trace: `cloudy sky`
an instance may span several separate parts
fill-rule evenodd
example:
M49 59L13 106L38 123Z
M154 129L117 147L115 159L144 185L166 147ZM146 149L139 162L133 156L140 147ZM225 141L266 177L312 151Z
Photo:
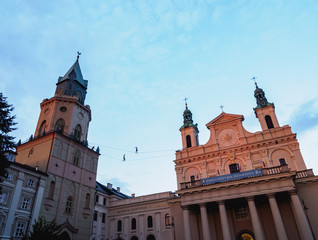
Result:
M256 76L258 85L265 90L268 101L275 103L277 116L281 125L289 124L297 134L307 166L318 173L318 75L318 2L314 0L269 0L249 1L245 0L175 1L127 1L115 0L103 1L57 0L53 1L33 0L28 1L4 0L0 2L0 90L14 106L18 129L13 134L18 139L26 140L35 130L42 99L53 97L58 76L63 76L76 59L76 51L82 52L80 60L83 76L89 81L86 102L92 108L92 119L88 139L90 146L100 146L101 152L98 169L98 181L104 184L111 182L125 193L139 195L176 190L176 180L173 163L175 151L181 148L180 131L185 97L189 98L188 104L199 127L201 144L206 143L210 135L204 125L221 113L220 105L224 105L224 112L245 115L244 127L252 133L261 129L252 109L257 105L253 96L254 86L251 76ZM136 145L139 149L139 154L133 153ZM121 161L125 153L127 162Z

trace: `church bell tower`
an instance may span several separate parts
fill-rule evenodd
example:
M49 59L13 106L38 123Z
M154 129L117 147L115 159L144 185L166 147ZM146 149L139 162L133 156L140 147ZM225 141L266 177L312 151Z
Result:
M197 125L198 124L194 124L192 118L192 114L190 110L188 108L187 103L185 103L186 109L184 110L183 117L184 121L182 122L184 123L180 129L182 140L183 149L192 147L200 145L199 144L198 135L199 131Z
M268 102L265 96L265 91L264 93L263 89L259 88L256 82L255 83L256 88L254 92L254 96L256 100L257 105L254 109L255 114L259 121L261 125L262 130L268 130L268 129L280 127L275 113L275 107L273 103Z
M79 63L79 55L75 62L63 77L59 77L56 86L55 94L52 98L44 99L40 105L41 110L34 136L31 136L27 142L17 146L17 153L16 162L29 165L48 174L48 178L43 195L43 199L39 212L39 216L45 217L48 221L55 220L65 239L76 239L80 240L89 239L91 231L91 225L93 213L97 167L99 155L99 148L89 147L87 137L88 130L91 119L91 111L89 106L84 104L87 91L87 86L88 82L83 78Z

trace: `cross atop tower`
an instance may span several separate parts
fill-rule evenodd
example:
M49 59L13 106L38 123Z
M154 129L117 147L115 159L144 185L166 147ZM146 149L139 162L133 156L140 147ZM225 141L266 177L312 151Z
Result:
M250 79L254 81L254 83L256 86L257 88L257 84L256 79L257 77L254 76Z
M184 99L185 103L186 108L187 106L187 102L188 98L185 97Z
M77 53L77 60L78 60L81 54L78 50Z

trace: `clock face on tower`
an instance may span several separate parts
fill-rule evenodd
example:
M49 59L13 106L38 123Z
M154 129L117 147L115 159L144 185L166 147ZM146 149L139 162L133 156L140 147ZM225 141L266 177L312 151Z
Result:
M230 146L234 144L238 141L238 135L235 130L231 129L225 129L221 131L218 136L219 142L221 146L226 147Z

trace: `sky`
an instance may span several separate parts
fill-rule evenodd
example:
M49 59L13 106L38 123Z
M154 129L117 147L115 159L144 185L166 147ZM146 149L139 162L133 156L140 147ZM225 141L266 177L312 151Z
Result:
M308 168L318 173L318 69L318 2L314 0L270 0L248 1L242 0L150 1L112 0L104 1L64 0L46 1L1 0L0 6L0 91L14 107L18 129L11 134L24 142L34 132L40 111L40 104L43 99L53 97L58 77L63 76L76 60L76 51L82 52L79 60L84 78L88 80L88 91L85 103L91 106L92 114L88 137L89 146L100 146L101 154L99 159L97 180L103 184L113 183L113 187L120 187L121 191L129 195L134 192L136 196L167 191L175 191L177 187L174 167L175 151L181 149L182 145L179 129L183 125L184 98L188 97L188 105L193 115L194 122L198 123L200 144L205 144L209 138L209 132L205 125L220 114L222 104L225 112L244 115L243 127L250 132L262 130L253 110L255 106L253 76L257 77L258 86L263 89L269 102L274 102L277 117L281 126L289 124L297 135L303 156ZM135 154L135 147L139 148L139 153ZM121 161L125 153L126 161Z

